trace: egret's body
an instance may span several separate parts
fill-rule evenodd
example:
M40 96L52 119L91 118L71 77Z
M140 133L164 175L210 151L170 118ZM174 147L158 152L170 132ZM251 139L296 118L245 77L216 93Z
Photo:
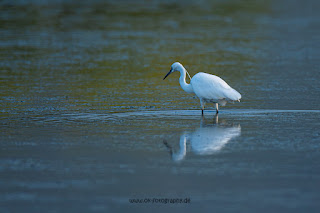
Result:
M206 103L216 103L216 111L218 114L218 104L224 106L228 102L240 101L242 95L234 89L229 86L224 80L217 76L201 72L194 75L189 84L186 83L186 74L189 75L184 67L179 62L175 62L171 67L171 69L168 74L164 78L164 79L173 72L178 71L180 72L179 82L183 90L189 93L194 93L200 100L201 107L202 111L202 115Z
M165 140L164 145L169 149L172 159L176 162L183 160L187 154L187 143L189 143L189 147L191 147L191 151L198 155L211 155L220 152L225 146L228 142L237 137L241 135L241 129L240 125L233 126L227 125L218 125L218 115L216 115L214 124L205 124L204 120L202 119L200 124L200 128L192 132L183 132L180 137L179 146L179 150L174 150Z

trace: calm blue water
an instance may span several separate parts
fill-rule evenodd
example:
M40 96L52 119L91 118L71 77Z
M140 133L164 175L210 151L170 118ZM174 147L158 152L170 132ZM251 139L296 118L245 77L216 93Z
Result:
M318 212L320 196L320 121L320 76L319 72L320 38L319 1L199 1L100 1L80 2L72 1L4 1L0 3L0 123L1 127L0 146L0 212L7 212L193 212L198 211L233 212ZM192 76L201 71L219 75L242 94L241 102L221 107L218 118L209 104L202 118L199 100L180 89L177 73L173 74L164 81L162 79L174 61L181 61ZM160 203L161 199L181 199L190 203Z

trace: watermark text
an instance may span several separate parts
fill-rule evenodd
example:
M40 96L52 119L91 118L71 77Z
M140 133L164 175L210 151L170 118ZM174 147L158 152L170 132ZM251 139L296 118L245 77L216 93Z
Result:
M189 204L191 203L191 199L189 198L129 198L129 203L136 204Z

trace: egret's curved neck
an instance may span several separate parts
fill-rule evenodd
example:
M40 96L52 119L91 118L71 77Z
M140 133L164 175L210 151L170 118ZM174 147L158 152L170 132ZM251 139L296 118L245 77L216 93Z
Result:
M180 148L179 152L175 153L172 154L172 159L177 162L183 160L186 155L186 147L187 135L188 134L184 133L180 136Z
M178 70L180 71L180 75L179 82L182 88L185 92L192 93L194 92L191 84L187 84L186 81L186 72L187 72L184 67L182 67Z

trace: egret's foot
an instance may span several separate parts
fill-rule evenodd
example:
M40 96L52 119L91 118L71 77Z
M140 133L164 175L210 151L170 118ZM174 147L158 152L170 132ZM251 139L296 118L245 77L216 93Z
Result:
M204 110L203 109L201 111L203 117L204 113Z
M216 115L218 115L219 111L217 109L216 111Z

